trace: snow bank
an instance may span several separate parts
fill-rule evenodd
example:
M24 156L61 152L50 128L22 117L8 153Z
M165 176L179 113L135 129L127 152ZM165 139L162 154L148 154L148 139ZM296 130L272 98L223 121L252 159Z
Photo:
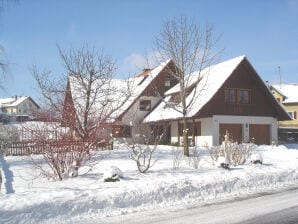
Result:
M233 197L272 189L298 183L298 150L290 149L283 146L276 147L266 146L261 146L256 149L256 153L263 153L263 165L246 164L226 170L217 168L216 163L211 160L204 149L201 153L202 157L198 170L190 167L188 159L181 161L180 168L173 170L172 151L175 147L159 146L154 156L157 162L147 174L138 174L136 164L129 158L128 151L116 149L105 159L93 167L92 171L85 173L89 168L81 169L79 177L57 182L51 182L42 177L29 165L29 161L24 157L6 157L5 159L14 175L13 186L15 193L2 195L0 202L0 223L74 223L86 219L92 219L175 205L180 205ZM106 183L102 181L106 168L116 166L123 171L123 177L120 181Z

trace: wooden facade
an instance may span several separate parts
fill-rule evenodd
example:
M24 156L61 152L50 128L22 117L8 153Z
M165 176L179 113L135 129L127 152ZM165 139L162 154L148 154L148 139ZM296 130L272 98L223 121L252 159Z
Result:
M196 117L209 117L215 114L219 115L254 116L263 116L274 117L280 120L288 120L288 118L282 110L270 92L269 92L267 87L260 78L247 60L248 59L244 59L234 71L231 75L224 83L218 91L206 105L197 113ZM225 90L230 88L250 90L250 101L248 104L234 103L225 103Z

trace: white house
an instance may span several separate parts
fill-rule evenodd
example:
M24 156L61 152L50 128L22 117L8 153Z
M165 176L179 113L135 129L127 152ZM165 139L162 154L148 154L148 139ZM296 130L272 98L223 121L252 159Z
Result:
M4 98L0 99L0 107L2 112L9 115L15 120L21 120L26 119L30 116L34 114L40 107L31 97L27 96L16 96L14 97L8 98Z

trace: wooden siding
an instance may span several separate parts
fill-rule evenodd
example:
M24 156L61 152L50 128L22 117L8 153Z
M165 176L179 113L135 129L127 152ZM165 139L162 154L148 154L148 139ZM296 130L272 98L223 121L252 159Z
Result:
M209 102L202 108L196 116L199 117L209 117L213 115L224 115L247 116L262 116L275 117L279 120L289 119L288 118L285 112L281 109L269 90L259 77L255 71L246 59L235 69L235 70ZM237 103L233 104L227 103L225 101L225 90L226 88L246 89L251 90L250 103L248 104L241 104Z
M158 96L159 94L163 97L164 93L178 83L178 80L174 78L171 74L176 68L173 62L171 61L155 78L151 83L151 84L147 86L141 95L144 96ZM170 81L170 86L165 86L165 81L169 79Z

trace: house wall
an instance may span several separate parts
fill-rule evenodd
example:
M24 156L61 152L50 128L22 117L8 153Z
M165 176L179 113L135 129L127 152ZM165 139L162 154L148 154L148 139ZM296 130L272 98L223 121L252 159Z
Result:
M284 100L284 96L282 95L272 88L270 89L275 98L279 101L277 102L282 102Z
M283 107L284 105L286 111L289 112L296 112L296 118L294 118L291 120L285 121L281 121L279 122L280 126L293 127L298 127L298 103L294 103L292 104L283 104Z
M196 119L195 122L201 122L201 136L195 136L195 144L201 146L212 145L212 137L213 129L212 122L212 118L203 118L201 119ZM177 143L181 144L182 140L182 136L178 137L178 121L173 121L171 123L170 121L171 127L171 143L173 144L177 144ZM192 138L192 136L189 136L189 138ZM182 125L182 121L179 121L181 123Z
M171 142L172 144L176 144L179 143L178 134L178 121L172 121L171 123L170 121L171 129Z
M150 130L149 126L144 124L140 124L143 119L150 111L141 111L139 107L140 103L140 101L145 100L151 100L151 112L152 110L160 100L160 98L159 97L147 96L141 96L138 100L137 99L131 108L126 112L122 119L122 122L125 126L126 125L132 126L132 136L134 136L138 133L142 132L143 134L144 132L146 133L150 132Z
M195 141L196 145L203 146L209 146L213 145L213 131L214 133L212 122L212 118L203 118L201 119L197 119L194 121L200 121L201 123L201 136L197 136L195 137Z
M19 106L18 104L17 110L17 114L30 115L35 111L38 110L38 109L34 103L28 98L29 99L24 100Z
M219 145L219 125L223 123L227 124L242 124L243 130L242 129L243 137L243 142L248 142L251 140L249 134L249 124L265 124L270 126L270 142L277 142L278 138L278 123L276 118L271 117L267 117L261 116L263 117L249 116L237 116L219 115L215 115L208 118L195 119L195 122L201 122L201 136L195 136L195 144L199 146L208 146ZM171 144L178 143L179 138L178 137L178 121L173 121L169 124L171 124ZM182 136L180 136L180 144L181 142Z

